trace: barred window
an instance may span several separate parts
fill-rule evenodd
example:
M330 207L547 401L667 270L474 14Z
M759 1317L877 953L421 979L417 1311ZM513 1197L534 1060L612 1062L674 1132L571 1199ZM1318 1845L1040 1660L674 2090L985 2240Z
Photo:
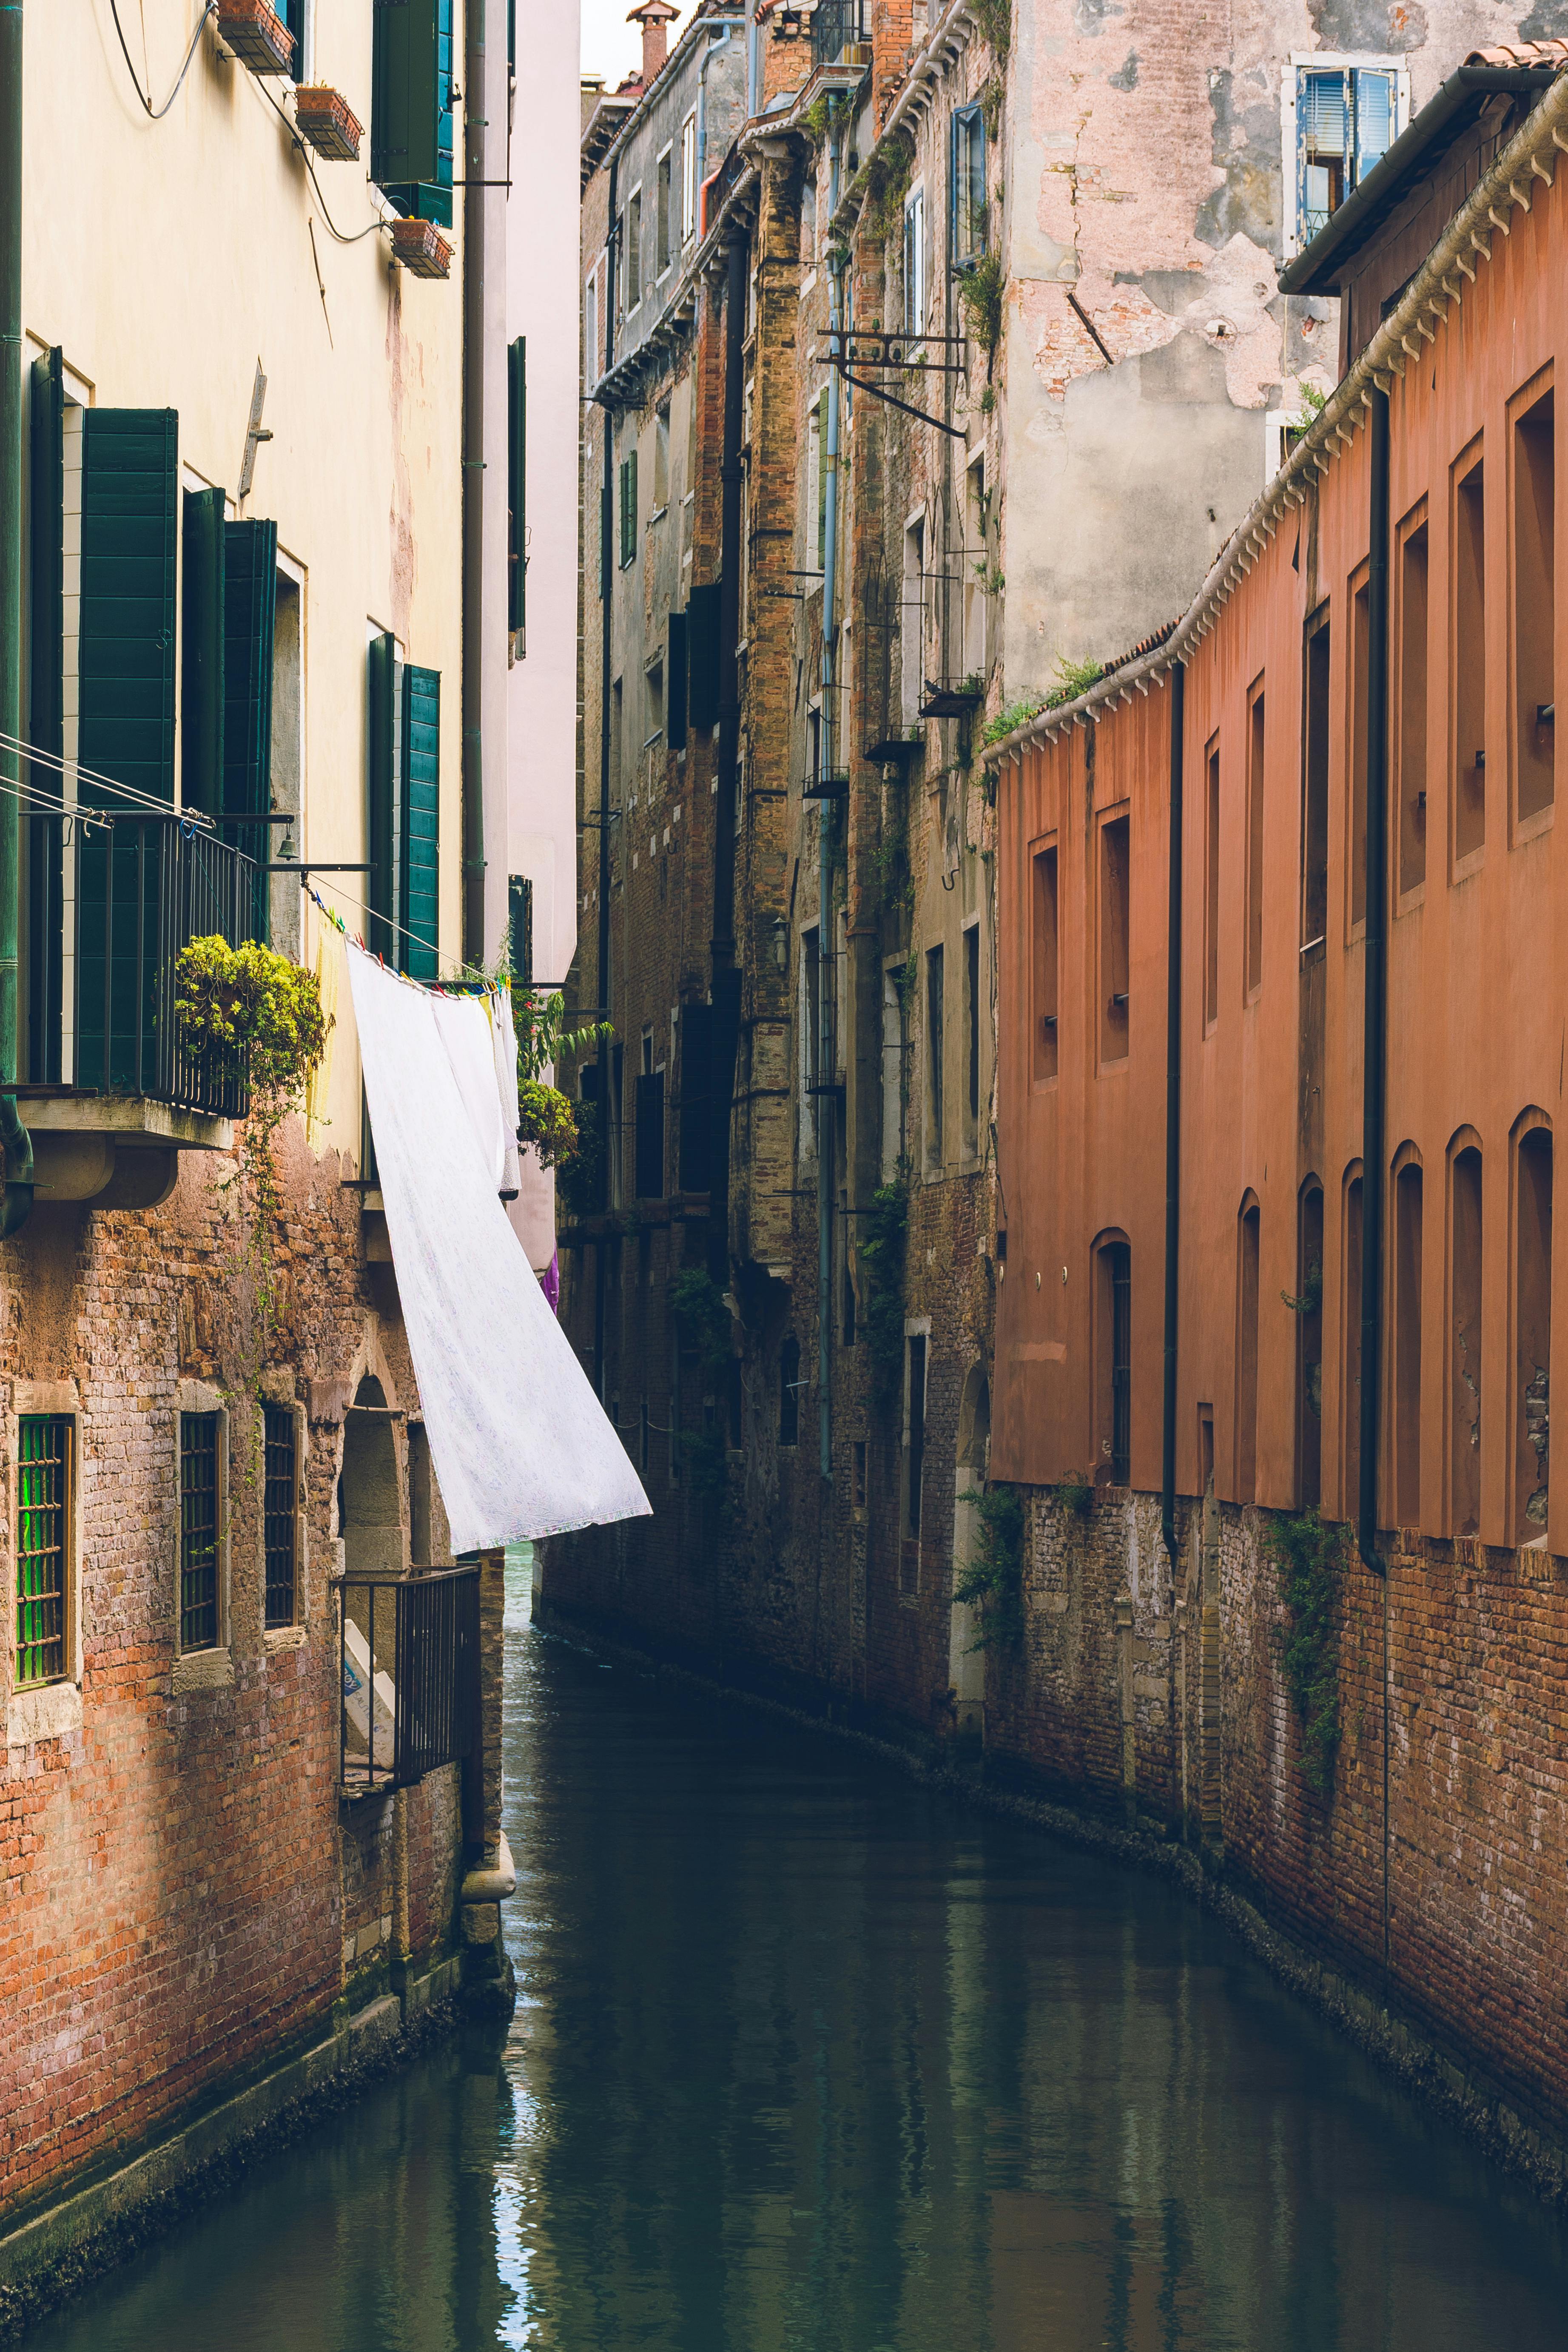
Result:
M181 1578L180 1647L186 1652L217 1647L219 1640L218 1604L219 1415L215 1412L186 1413L180 1415Z
M268 1631L294 1624L297 1613L296 1423L291 1409L269 1405L265 1408L264 1473L265 1625Z
M19 1417L16 1684L18 1689L60 1680L67 1676L67 1610L74 1427L68 1416L25 1415Z

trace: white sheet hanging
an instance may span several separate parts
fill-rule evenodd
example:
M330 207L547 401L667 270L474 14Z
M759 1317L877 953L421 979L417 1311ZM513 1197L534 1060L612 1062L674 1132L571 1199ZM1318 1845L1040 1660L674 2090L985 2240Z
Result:
M500 1101L505 1149L500 1192L503 1198L515 1198L520 1191L521 1180L517 1135L520 1115L516 1039L510 989L503 986L484 1000L490 1020L497 1081Z
M445 1044L444 1001L395 977L351 942L347 954L372 1129L405 1323L435 1465L457 1552L650 1513L640 1482L527 1262L498 1197L492 1164L479 1141ZM488 1087L500 1108L493 1055L482 1029ZM471 1068L459 1024L452 1029Z
M447 1055L458 1092L478 1140L486 1166L493 1171L493 1190L502 1190L506 1165L505 1131L490 1024L482 998L476 995L434 995L428 998L438 1035Z

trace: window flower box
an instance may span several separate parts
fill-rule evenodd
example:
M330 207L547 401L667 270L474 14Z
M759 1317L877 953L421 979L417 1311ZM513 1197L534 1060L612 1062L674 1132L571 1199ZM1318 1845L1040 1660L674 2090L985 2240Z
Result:
M364 130L341 94L328 85L298 86L294 93L296 120L300 133L319 154L329 160L358 161Z
M266 0L217 0L218 34L234 55L255 73L266 75L286 75L292 70L295 41L284 20Z
M391 226L395 257L416 277L446 280L450 275L454 247L435 224L417 218L398 218Z

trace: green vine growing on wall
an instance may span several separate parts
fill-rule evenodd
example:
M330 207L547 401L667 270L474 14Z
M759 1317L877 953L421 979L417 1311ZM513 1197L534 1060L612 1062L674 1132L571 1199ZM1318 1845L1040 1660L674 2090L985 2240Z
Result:
M986 252L958 278L958 290L971 336L991 362L1002 334L1005 278L1001 255L994 249Z
M1288 1623L1282 1646L1283 1671L1300 1731L1299 1763L1305 1781L1321 1798L1331 1795L1341 1729L1339 1705L1339 1583L1348 1548L1348 1529L1324 1522L1315 1507L1273 1518L1268 1540L1269 1554L1279 1570Z
M972 0L972 10L977 27L998 60L1005 59L1010 48L1012 0Z
M856 1244L860 1271L869 1277L869 1296L865 1317L868 1346L877 1397L886 1403L898 1391L902 1372L908 1198L907 1183L901 1179L876 1189Z
M912 178L914 156L912 142L898 138L888 147L873 153L860 174L864 200L860 218L863 234L873 243L884 243L896 232L901 232L903 202Z
M1024 1502L1015 1487L993 1485L973 1499L978 1523L972 1560L954 1582L953 1601L975 1608L979 1619L971 1650L1012 1649L1021 1644L1025 1624L1023 1583L1026 1519Z

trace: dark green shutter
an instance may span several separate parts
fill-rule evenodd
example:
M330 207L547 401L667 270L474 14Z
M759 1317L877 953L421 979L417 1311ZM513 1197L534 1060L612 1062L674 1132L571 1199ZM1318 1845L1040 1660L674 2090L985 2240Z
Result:
M373 24L372 176L400 212L451 226L453 171L453 0L374 0Z
M718 723L720 673L719 651L720 587L719 582L694 585L688 593L687 625L689 680L689 723L692 729L710 729Z
M684 612L671 611L668 616L668 629L666 684L666 730L668 748L677 751L686 749L688 738L688 687L687 616Z
M397 908L396 865L399 801L401 667L397 659L395 637L389 633L372 639L369 650L369 729L367 851L371 870L367 879L366 903L369 912L364 942L373 951L395 963L396 935L393 927Z
M40 751L59 759L63 752L63 354L58 347L32 365L30 388L29 645L28 740ZM26 1066L21 1074L35 1083L58 1083L60 1076L63 940L62 830L60 818L35 810L26 813L28 918ZM31 790L38 796L58 803L63 796L59 769L35 763L30 770Z
M514 982L525 988L533 981L532 882L530 877L513 875L509 877L509 935L510 975Z
M408 664L404 670L404 787L402 796L401 921L398 964L412 978L427 983L438 978L439 688L439 673Z
M276 613L277 525L271 520L255 520L225 525L224 622L225 638L225 715L222 810L226 815L265 814L270 807L271 740ZM253 936L267 939L269 895L264 867L269 852L270 828L248 824L228 828L226 838L257 861L253 897Z
M181 753L182 795L184 804L216 816L222 808L225 741L225 493L220 488L184 492L182 609L184 656L181 687Z
M682 1004L679 1016L680 1076L678 1187L682 1192L708 1191L711 1179L713 1006L704 1002Z
M518 338L510 344L508 353L509 428L508 444L509 515L509 627L514 635L525 628L526 533L526 338Z
M664 1113L665 1075L663 1070L638 1076L635 1082L635 1137L634 1149L635 1196L639 1199L659 1200L664 1196Z

